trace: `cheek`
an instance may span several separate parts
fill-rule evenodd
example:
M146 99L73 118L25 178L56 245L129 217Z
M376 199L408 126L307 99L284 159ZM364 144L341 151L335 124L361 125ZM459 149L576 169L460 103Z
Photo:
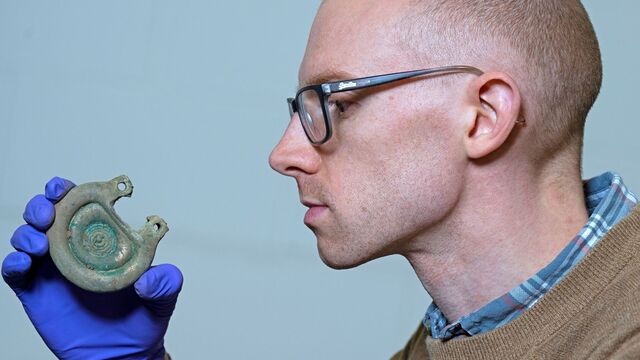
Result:
M406 144L391 155L396 160L388 162L386 168L381 170L385 179L376 184L378 193L384 194L381 200L385 206L381 216L394 220L394 224L400 224L392 236L402 237L428 227L442 219L456 203L461 185L461 176L456 176L459 171L454 157L445 143L432 141L417 141L413 144Z
M456 202L461 184L461 176L456 176L460 171L458 161L459 155L454 144L438 130L438 137L433 130L428 137L417 128L397 127L377 136L374 144L370 138L355 146L341 147L341 162L332 164L334 171L332 185L336 202L337 225L344 232L349 233L365 242L383 246L399 239L405 238L438 221L449 212Z

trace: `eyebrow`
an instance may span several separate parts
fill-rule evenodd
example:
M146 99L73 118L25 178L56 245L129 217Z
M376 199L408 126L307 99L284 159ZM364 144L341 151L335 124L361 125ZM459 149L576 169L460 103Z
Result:
M351 79L357 77L345 71L339 70L331 69L322 72L318 74L312 76L300 82L297 90L306 86L312 85L316 85L325 83Z

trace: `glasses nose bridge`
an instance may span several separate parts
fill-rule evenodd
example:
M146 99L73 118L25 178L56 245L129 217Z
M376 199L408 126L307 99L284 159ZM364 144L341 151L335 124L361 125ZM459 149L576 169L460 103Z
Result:
M289 110L289 122L282 137L281 141L292 136L298 136L302 134L307 140L310 140L307 133L305 129L298 104L297 98L287 98L287 102Z
M298 112L298 110L297 103L295 98L287 98L287 101L289 112L290 117L293 117L294 114Z

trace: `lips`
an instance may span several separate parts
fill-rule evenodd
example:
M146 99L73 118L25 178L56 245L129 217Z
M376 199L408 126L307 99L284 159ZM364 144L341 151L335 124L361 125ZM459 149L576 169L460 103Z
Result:
M328 207L324 206L313 206L315 207L310 207L305 214L304 219L304 223L307 225L314 225L327 210L328 212Z
M304 219L304 223L309 226L314 224L318 222L320 217L328 210L328 206L322 203L315 201L306 200L302 200L303 205L309 208L305 214Z
M315 207L319 207L323 206L326 207L326 205L320 202L303 200L300 202L305 206L309 208Z

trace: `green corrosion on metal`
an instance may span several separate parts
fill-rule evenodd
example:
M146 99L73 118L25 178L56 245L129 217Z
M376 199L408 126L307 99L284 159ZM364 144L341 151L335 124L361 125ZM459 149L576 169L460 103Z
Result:
M133 190L132 182L124 175L105 182L98 182L83 184L72 189L56 206L56 217L54 223L47 233L49 240L51 257L62 274L69 280L83 289L96 292L116 291L131 285L150 267L159 241L168 231L167 223L157 216L149 216L145 225L139 231L134 231L118 217L113 208L115 201L122 197L130 197Z

